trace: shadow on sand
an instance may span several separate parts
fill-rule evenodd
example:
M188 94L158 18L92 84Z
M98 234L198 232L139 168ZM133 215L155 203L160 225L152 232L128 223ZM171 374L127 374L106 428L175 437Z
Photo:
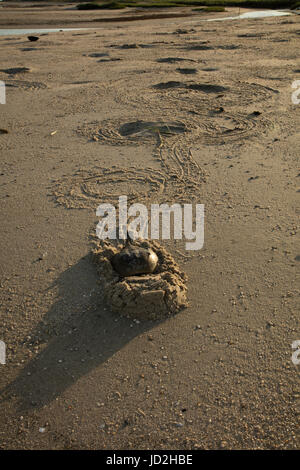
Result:
M4 389L0 391L0 400L4 401L13 397L17 397L19 411L25 411L42 407L56 398L81 377L101 364L123 347L135 337L152 328L157 322L143 322L138 324L131 320L120 316L112 312L103 302L101 289L96 272L96 269L91 260L91 254L80 259L78 263L65 271L55 282L53 287L58 286L58 298L46 314L43 321L36 327L31 336L31 342L45 342L46 346L37 356L26 365L17 378ZM45 339L50 328L50 339Z

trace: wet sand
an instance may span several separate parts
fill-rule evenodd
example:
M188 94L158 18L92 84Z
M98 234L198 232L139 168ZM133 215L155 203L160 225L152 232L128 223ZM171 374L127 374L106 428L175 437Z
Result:
M0 365L0 449L299 449L299 367L292 364L292 342L299 339L299 286L295 281L299 260L298 222L300 105L291 103L292 83L300 78L298 48L300 31L299 16L206 23L199 16L101 24L101 29L50 33L31 43L23 36L0 36L0 79L6 83L6 105L0 104L0 128L9 132L0 134L1 259L1 308L0 339L7 344L7 365ZM101 201L114 203L124 193L139 203L196 203L205 204L205 242L201 251L186 251L184 240L161 242L188 277L188 307L177 314L154 322L122 317L103 302L103 288L91 259L92 242L97 222L96 209ZM65 26L67 22L53 6L52 11L29 9L26 17L12 8L1 12L1 27ZM167 135L140 131L139 123L173 122L173 134ZM79 12L67 11L70 26L98 27L80 19ZM84 12L92 19L104 15L120 16L121 12ZM238 9L229 9L223 16L236 15Z

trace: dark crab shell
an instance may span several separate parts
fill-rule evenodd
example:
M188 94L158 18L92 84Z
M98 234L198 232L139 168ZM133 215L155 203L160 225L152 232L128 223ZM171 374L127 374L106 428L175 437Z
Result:
M155 252L151 249L145 249L145 248L129 246L122 249L119 253L115 254L111 260L111 263L116 272L123 277L133 276L141 274L148 274L153 273L156 267L158 262L158 258Z

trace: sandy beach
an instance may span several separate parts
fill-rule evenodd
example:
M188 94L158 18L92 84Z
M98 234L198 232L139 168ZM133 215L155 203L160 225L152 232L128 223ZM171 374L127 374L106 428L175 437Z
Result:
M36 34L40 40L31 43L25 35L0 35L0 80L5 84L6 104L0 104L0 195L1 199L0 312L0 340L6 344L6 364L0 364L0 449L299 449L299 366L292 362L292 342L300 340L299 317L299 203L300 104L292 103L293 83L300 78L299 48L300 17L294 14L281 17L208 22L204 20L238 15L238 8L226 8L227 12L202 14L189 8L163 9L170 16L126 21L129 16L161 15L163 11L74 11L73 6L23 7L17 4L1 9L0 28L85 28L89 29ZM186 251L184 240L160 241L187 277L187 307L164 318L152 320L127 317L112 310L103 297L104 282L98 274L91 257L97 221L96 210L101 201L115 204L120 195L128 195L131 201L146 204L205 204L205 236L202 250Z

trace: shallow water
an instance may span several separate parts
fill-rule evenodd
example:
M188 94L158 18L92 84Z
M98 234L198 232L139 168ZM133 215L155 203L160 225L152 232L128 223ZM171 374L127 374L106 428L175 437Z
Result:
M247 12L237 16L233 17L215 18L204 20L205 21L222 21L238 19L249 19L264 18L271 17L286 16L291 15L291 13L286 11L267 10L265 11L261 11Z
M0 29L0 35L16 35L33 34L44 33L64 31L85 30L90 28L60 28L42 29L38 28L40 29Z

